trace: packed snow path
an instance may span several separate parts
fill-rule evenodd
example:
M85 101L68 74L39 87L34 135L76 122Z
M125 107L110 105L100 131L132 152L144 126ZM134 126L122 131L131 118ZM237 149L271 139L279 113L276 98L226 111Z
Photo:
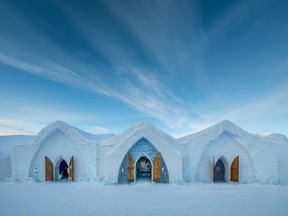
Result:
M63 216L68 215L79 215L132 216L165 215L170 216L180 215L207 216L211 215L218 216L253 216L257 215L266 216L288 216L288 210L287 204L288 196L288 186L258 185L259 184L248 185L226 184L194 184L188 185L154 184L140 183L128 185L109 186L105 186L95 183L30 183L0 183L0 215L6 216L13 215L25 215L29 216L44 215L59 215Z

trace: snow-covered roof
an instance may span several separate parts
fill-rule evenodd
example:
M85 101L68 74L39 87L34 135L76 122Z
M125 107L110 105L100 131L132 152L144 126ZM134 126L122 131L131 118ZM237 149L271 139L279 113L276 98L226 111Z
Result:
M113 134L101 134L97 135L88 133L83 131L64 122L59 120L58 120L42 129L38 134L35 140L35 144L37 145L41 143L47 138L51 135L59 131L60 131L72 140L80 144L98 143L99 142L103 139L109 138L110 137L115 135Z
M94 143L105 146L112 146L116 148L129 139L137 137L139 138L146 137L153 137L153 140L161 140L178 151L180 149L180 145L185 146L190 146L194 148L200 148L212 141L222 134L229 136L241 144L248 149L257 148L257 146L266 145L272 145L278 147L288 147L288 138L282 134L266 134L258 135L249 133L227 120L222 121L206 129L190 135L177 139L146 122L141 122L132 126L126 130L116 135L114 134L90 134L66 123L58 120L47 126L40 131L37 136L18 135L12 136L0 136L0 157L7 157L11 149L16 145L36 144L40 145L43 141L55 133L60 131L79 144Z
M91 134L81 130L62 121L58 120L42 129L37 135L16 135L4 136L0 136L0 158L6 158L8 155L10 150L15 146L26 145L30 144L41 145L41 143L52 135L60 131L72 140L73 140L79 144L100 143L101 140L109 138L114 136L116 134Z
M124 131L110 138L102 140L101 143L103 145L111 145L114 147L119 146L128 139L134 136L139 136L139 139L144 137L147 138L153 136L157 139L165 140L165 143L172 146L178 150L179 146L176 139L170 135L159 129L146 122L140 122L130 127Z
M223 133L223 132L228 131L233 134L241 136L247 136L250 134L249 133L240 128L231 122L227 120L224 120L208 128L190 135L188 135L178 139L178 142L181 144L188 144L192 142L198 142L196 143L203 142L208 142L215 139L216 138Z
M258 148L262 145L274 145L275 147L280 146L284 146L288 147L288 139L285 135L281 134L274 134L264 135L252 134L247 132L234 124L230 121L224 120L208 128L196 133L177 139L178 142L183 145L190 145L196 148L198 147L200 148L214 140L218 137L223 134L232 138L239 143L248 149Z

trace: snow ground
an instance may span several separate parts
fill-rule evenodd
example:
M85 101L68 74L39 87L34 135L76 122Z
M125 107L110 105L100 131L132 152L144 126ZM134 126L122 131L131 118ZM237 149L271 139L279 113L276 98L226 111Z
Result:
M131 216L164 215L169 216L182 215L205 216L211 215L215 216L219 215L224 216L254 216L258 215L265 216L271 215L284 216L288 216L288 186L265 185L251 184L253 185L233 184L193 184L187 185L155 184L140 183L128 185L108 186L96 183L0 183L0 215L6 216L15 215L28 215L30 216L47 215L51 216L56 215L80 215Z

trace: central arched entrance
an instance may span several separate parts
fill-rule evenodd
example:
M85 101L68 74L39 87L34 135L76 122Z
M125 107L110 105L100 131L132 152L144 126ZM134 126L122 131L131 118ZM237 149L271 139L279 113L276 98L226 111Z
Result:
M169 179L168 170L166 164L159 151L145 138L142 138L134 144L126 154L122 161L121 165L120 165L118 173L118 178L117 182L121 184L126 183L131 183L144 181L145 182L165 183L169 183Z
M152 164L149 158L148 157L143 155L143 156L140 157L136 163L136 181L139 182L151 182L152 180Z

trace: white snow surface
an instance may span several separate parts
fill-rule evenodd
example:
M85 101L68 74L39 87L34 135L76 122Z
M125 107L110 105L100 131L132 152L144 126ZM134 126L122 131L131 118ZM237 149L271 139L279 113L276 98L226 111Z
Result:
M86 215L111 216L141 216L154 215L173 216L177 215L186 216L208 216L212 215L231 216L288 216L287 202L288 198L288 186L283 186L251 184L195 184L183 185L161 184L152 184L140 183L117 186L105 186L95 183L20 183L16 184L12 183L0 183L0 203L1 215L9 216L24 215L34 216L43 215L52 216L59 215L63 216Z

